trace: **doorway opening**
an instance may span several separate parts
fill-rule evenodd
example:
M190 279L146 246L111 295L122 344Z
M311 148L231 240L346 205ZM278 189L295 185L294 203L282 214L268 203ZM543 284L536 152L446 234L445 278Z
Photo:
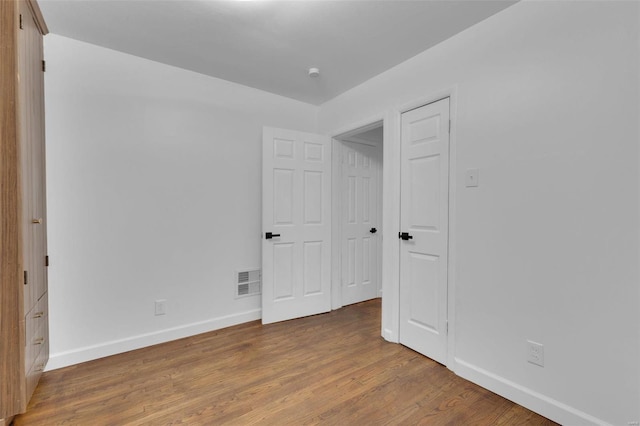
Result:
M332 192L332 308L336 309L340 307L382 297L382 265L383 207L382 190L384 129L383 121L380 120L333 137Z

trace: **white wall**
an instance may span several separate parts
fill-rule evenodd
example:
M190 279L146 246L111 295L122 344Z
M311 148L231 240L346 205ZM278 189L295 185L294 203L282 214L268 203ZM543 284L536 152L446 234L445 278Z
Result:
M399 147L397 123L401 106L453 88L456 104L453 147L455 159L452 258L455 265L450 285L454 291L451 338L454 343L449 365L455 372L565 424L609 423L619 425L640 421L639 223L638 123L639 111L639 5L635 2L521 2L431 49L320 106L320 131L331 133L385 113L385 219L385 225L390 237L397 231L399 174L397 169ZM385 238L383 327L386 339L397 340L397 239ZM543 368L525 362L525 341L529 339L545 344L545 364ZM465 188L463 176L468 168L480 168L479 188Z
M316 131L317 107L209 77L50 34L45 38L48 187L50 285L51 369L260 317L260 297L234 299L234 274L237 269L260 267L261 209L261 138L263 125ZM167 299L167 315L154 317L154 300Z

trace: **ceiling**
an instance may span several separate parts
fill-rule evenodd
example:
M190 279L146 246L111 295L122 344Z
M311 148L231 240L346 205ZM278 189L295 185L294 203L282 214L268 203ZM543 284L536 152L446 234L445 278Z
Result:
M435 45L440 42L511 5L514 1L456 0L438 1L330 0L300 1L128 0L38 0L51 33L72 38L256 88L305 102L318 105ZM320 77L309 78L309 67L319 67Z

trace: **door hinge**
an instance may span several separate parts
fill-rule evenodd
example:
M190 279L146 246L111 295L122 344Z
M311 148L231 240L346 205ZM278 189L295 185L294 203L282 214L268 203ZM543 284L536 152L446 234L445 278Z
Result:
M49 267L49 257L47 254L45 257L45 266L48 267Z
M449 329L449 324L448 319L445 324L446 324L446 332L448 335Z
M451 120L449 120L449 134L451 131Z
M46 72L46 61L44 60L42 60L42 71L45 72Z
M23 29L23 18L22 14L19 14L19 29Z
M28 273L25 269L25 271L23 271L23 277L24 285L27 285L28 283Z

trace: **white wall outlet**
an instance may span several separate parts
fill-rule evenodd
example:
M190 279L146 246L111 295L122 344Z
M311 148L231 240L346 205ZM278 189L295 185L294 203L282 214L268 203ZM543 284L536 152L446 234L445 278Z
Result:
M479 169L475 168L473 169L469 169L466 171L465 178L465 186L468 187L478 187L479 183Z
M544 367L544 347L542 344L527 340L526 344L527 350L527 362Z
M166 314L166 300L156 300L155 303L155 315L157 316Z

